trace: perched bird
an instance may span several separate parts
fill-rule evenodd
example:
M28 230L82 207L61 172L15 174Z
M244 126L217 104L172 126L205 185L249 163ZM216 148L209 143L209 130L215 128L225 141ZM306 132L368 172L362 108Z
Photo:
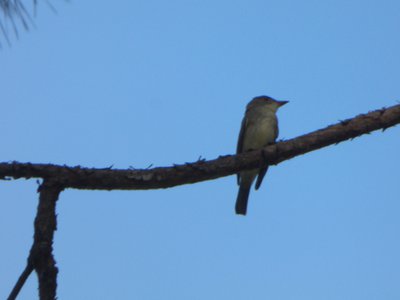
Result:
M245 115L242 121L237 147L237 154L253 150L257 150L275 142L278 135L278 122L276 114L279 107L285 105L289 101L279 101L267 96L259 96L252 99L247 105ZM239 190L235 207L236 214L246 215L249 194L252 183L258 174L255 186L256 191L259 188L266 173L268 168L268 166L262 168L244 171L237 174L237 181L239 186Z

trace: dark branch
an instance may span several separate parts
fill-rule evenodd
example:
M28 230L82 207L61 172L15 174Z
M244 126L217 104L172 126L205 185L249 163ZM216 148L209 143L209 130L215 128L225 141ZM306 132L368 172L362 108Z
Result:
M24 270L20 276L18 280L10 294L7 300L15 300L20 291L25 283L27 279L34 269L33 265L30 263L30 259L28 257L28 261L26 266Z
M126 189L124 190L166 188L218 178L234 174L241 170L251 169L265 165L275 165L292 158L315 150L366 134L379 129L385 129L400 123L400 104L391 107L378 110L352 118L302 136L275 144L263 149L264 155L259 151L250 152L235 156L229 155L210 161L201 161L168 167L162 167L150 169L142 169L126 170L106 168L100 169L62 166L47 164L15 163L0 163L0 179L40 177L45 179L54 178L66 188L111 190L116 189Z
M62 188L57 182L50 180L45 180L39 188L38 192L40 193L37 213L34 224L35 231L33 244L31 248L26 267L15 286L8 299L16 299L17 296L23 285L34 268L38 276L39 284L39 298L42 300L52 300L56 299L57 278L58 269L55 265L55 261L52 253L53 249L53 239L56 228L56 203Z
M30 252L30 258L38 276L39 284L39 298L42 300L52 300L56 299L57 276L58 270L55 265L55 261L52 253L53 247L53 241L54 233L57 227L56 218L56 202L62 189L57 182L49 180L45 180L39 188L38 191L40 194L37 215L34 224L35 229L34 242Z

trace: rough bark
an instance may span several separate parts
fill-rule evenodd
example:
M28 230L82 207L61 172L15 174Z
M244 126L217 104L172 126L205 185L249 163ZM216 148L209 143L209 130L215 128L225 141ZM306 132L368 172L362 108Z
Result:
M53 254L53 241L54 233L57 227L56 216L56 203L62 188L56 181L46 180L40 185L38 191L40 195L36 218L34 224L34 239L27 262L27 265L9 296L8 300L16 299L19 292L32 271L35 270L37 274L39 283L39 298L42 300L56 300L57 276L58 271Z

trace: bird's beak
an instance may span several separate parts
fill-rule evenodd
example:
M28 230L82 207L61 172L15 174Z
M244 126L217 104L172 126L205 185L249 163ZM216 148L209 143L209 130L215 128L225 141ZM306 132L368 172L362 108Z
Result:
M277 101L277 102L279 106L280 107L288 103L290 101Z

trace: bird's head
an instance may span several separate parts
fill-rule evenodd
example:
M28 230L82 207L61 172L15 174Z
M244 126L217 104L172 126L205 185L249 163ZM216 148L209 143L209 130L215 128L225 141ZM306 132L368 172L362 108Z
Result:
M290 101L280 101L276 100L271 97L267 96L260 96L253 98L248 105L248 108L257 107L264 107L266 106L271 108L272 110L277 111L279 107L280 107L288 103Z

